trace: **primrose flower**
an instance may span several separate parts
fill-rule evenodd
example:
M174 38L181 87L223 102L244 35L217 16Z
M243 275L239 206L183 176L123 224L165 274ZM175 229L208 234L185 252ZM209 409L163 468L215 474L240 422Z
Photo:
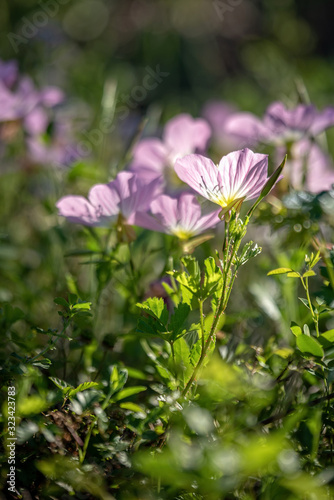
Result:
M231 117L236 113L240 114L235 107L230 104L223 101L215 100L209 100L204 106L201 113L204 119L210 124L212 131L212 137L214 145L220 150L226 151L230 151L238 147L237 145L238 139L233 135L229 134L226 129L226 125Z
M175 235L182 240L186 240L204 231L217 225L220 221L218 217L219 210L202 215L200 205L193 194L187 193L183 193L177 197L173 197L163 194L159 196L151 203L150 208L151 215L147 213L136 213L135 218L135 224L141 227L148 229Z
M249 141L254 144L260 142L271 143L277 145L283 145L291 142L295 142L307 137L315 137L326 129L334 125L334 107L328 107L319 112L313 105L298 104L295 108L291 109L286 108L282 102L273 102L267 109L262 120L251 113L236 113L227 120L226 127L226 131L244 141Z
M145 184L139 180L135 174L128 172L120 172L117 176L115 180L107 184L99 184L92 187L88 196L88 200L81 196L72 195L61 198L56 205L59 211L59 215L66 217L69 221L89 226L108 226L112 225L123 226L134 224L135 215L137 211L146 211L160 188L159 182L155 180L149 183Z
M22 122L25 129L31 135L45 132L49 122L47 108L52 108L63 101L64 97L62 91L56 87L50 86L45 87L41 90L37 90L31 79L25 76L21 77L18 74L17 64L12 61L3 63L0 59L0 122L9 122L18 121Z
M311 142L307 140L303 140L293 145L291 149L291 157L288 159L286 167L290 174L291 185L296 189L306 190L312 193L319 193L323 191L329 191L334 183L334 167L329 155L322 150L315 142Z
M143 178L150 179L163 176L164 168L174 166L176 159L195 152L202 153L204 152L211 135L211 129L207 122L201 118L197 119L192 118L189 114L180 114L167 122L163 131L162 140L155 138L149 138L139 141L135 147L133 153L133 159L130 166L130 170L135 172Z
M247 148L242 150L230 153L222 158L218 166L209 159L200 155L193 154L177 160L174 168L178 176L186 183L197 192L206 198L220 206L223 214L233 207L238 211L243 201L257 198L268 179L267 171L268 167L268 156L263 154L254 153Z

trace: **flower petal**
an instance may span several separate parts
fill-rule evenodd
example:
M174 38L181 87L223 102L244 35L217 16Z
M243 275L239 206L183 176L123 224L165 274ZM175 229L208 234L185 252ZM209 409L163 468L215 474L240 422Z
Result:
M98 220L95 209L87 200L87 199L81 196L73 196L69 195L61 198L56 204L59 211L59 215L66 217L70 221L75 223L79 223L90 226L93 225L97 225L99 221Z
M169 154L170 162L173 164L177 158L180 158L188 154L197 152L201 153L205 151L208 142L211 136L211 129L208 123L203 119L194 119L188 114L180 114L169 121L166 125L164 130L163 139Z
M197 192L206 198L214 202L220 204L217 200L219 196L221 185L219 172L217 166L209 159L200 155L192 154L177 160L174 167L175 171L181 180L186 183Z

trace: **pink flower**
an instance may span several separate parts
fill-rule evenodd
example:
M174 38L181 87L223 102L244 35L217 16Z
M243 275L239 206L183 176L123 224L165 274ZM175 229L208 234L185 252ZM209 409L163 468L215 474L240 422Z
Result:
M251 113L236 113L229 118L226 124L226 128L227 132L234 135L243 141L254 144L260 142L271 143L277 145L282 145L291 142L295 142L307 137L314 137L326 129L334 125L334 107L328 107L321 111L317 111L313 105L298 104L295 108L291 109L286 108L284 104L280 102L273 102L267 109L262 120Z
M212 129L213 141L217 147L221 150L231 151L237 146L236 144L237 140L235 136L228 133L226 128L226 124L231 117L237 112L235 107L230 104L223 101L215 100L210 100L205 105L202 111L202 115L204 118L210 125Z
M72 195L61 198L56 205L59 211L59 215L66 217L69 221L90 226L108 226L116 224L126 225L130 225L134 224L135 215L137 211L146 211L154 198L159 188L159 181L155 180L145 184L137 178L135 174L128 172L120 172L117 176L115 180L107 184L99 184L92 187L88 196L88 200L81 196Z
M133 153L133 158L130 169L142 177L149 178L155 178L163 175L164 168L173 166L177 158L183 157L185 155L196 152L204 152L211 135L211 131L210 127L204 119L195 119L187 114L181 114L168 121L164 129L162 140L155 138L142 139L135 147Z
M303 140L292 146L290 160L288 159L286 167L290 171L291 181L291 185L296 189L303 189L313 193L318 193L322 191L329 191L334 183L334 167L332 162L328 155L314 142Z
M162 194L153 201L150 206L150 211L152 215L145 213L137 213L135 216L135 224L148 229L175 235L179 238L184 240L201 233L204 231L217 225L220 221L218 217L219 210L203 215L201 212L201 207L194 195L187 193L183 193L177 198Z
M223 157L218 166L209 159L200 155L189 155L177 161L175 165L175 170L178 176L193 189L200 194L211 201L219 205L224 213L233 207L238 211L243 201L257 198L268 179L267 171L268 167L268 159L267 155L254 153L248 149L244 149L239 151L233 152Z

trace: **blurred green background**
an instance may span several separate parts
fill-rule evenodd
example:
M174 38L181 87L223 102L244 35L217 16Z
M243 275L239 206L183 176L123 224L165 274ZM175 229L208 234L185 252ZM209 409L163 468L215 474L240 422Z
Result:
M314 103L320 107L331 103L334 81L332 20L330 14L332 4L331 0L264 0L260 1L236 0L126 0L113 1L92 0L0 0L1 54L3 59L18 58L23 71L34 75L38 82L58 84L73 96L82 98L95 107L99 107L105 82L112 77L125 95L143 80L146 66L155 69L157 65L170 75L138 103L138 110L146 109L152 103L160 103L167 118L181 110L198 114L206 99L218 98L236 103L240 108L261 113L270 101L284 98L293 102L306 91Z

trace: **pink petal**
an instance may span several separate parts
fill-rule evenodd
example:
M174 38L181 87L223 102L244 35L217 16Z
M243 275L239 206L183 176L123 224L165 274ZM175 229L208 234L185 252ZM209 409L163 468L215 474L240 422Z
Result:
M310 129L310 133L314 136L315 136L319 134L328 128L334 126L334 107L327 107L322 111L317 113L315 117L312 125Z
M96 215L94 207L82 196L65 196L59 200L56 204L59 211L59 215L66 217L70 221L76 223L80 223L86 225L95 225L98 223L98 219Z
M167 226L168 228L172 227L176 225L178 221L178 200L171 197L167 195L161 195L152 202L150 207L152 214L158 218L164 226Z
M177 160L174 167L175 171L181 180L186 183L197 192L208 199L212 200L212 193L219 193L221 184L220 183L220 175L217 166L209 159L200 155L192 154Z
M242 142L241 146L246 144L251 145L256 145L257 143L265 141L270 139L270 132L267 128L262 122L259 118L250 113L243 112L241 113L234 113L231 117L227 119L225 126L225 131L229 134L236 137Z
M41 134L46 131L48 124L49 120L47 115L45 111L41 107L37 107L26 116L24 121L25 127L28 132L33 135Z
M113 217L119 214L119 207L120 199L117 191L111 183L109 184L99 184L92 187L89 193L88 198L90 202L95 208L98 215L101 216Z
M182 193L178 200L178 211L179 225L186 229L193 229L196 225L201 216L201 209L200 205L193 194L187 193Z
M206 121L200 118L196 120L187 114L181 114L168 121L164 129L163 140L169 153L170 161L172 164L176 159L191 153L200 152L204 152L211 135L211 131L210 127Z
M221 159L218 168L221 175L223 186L223 193L227 201L236 198L241 198L245 197L249 199L253 198L258 191L262 189L267 179L268 156L262 154L254 153L250 150L246 148L242 150L230 153Z
M133 219L132 224L143 228L155 231L162 232L169 232L167 231L166 231L166 227L160 223L157 219L147 213L143 212L136 212L133 217Z
M52 86L48 86L43 89L40 93L41 102L47 107L53 107L60 103L64 101L64 94L59 88Z
M130 169L141 175L161 175L166 163L166 149L162 142L159 139L153 138L151 139L144 139L137 143L133 151L133 159L130 166Z

